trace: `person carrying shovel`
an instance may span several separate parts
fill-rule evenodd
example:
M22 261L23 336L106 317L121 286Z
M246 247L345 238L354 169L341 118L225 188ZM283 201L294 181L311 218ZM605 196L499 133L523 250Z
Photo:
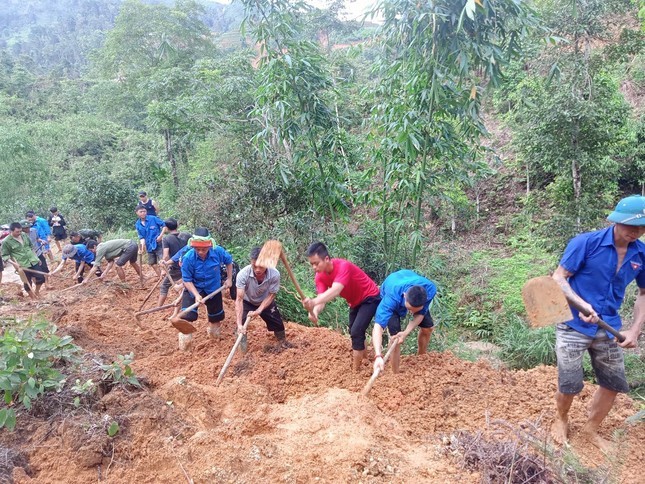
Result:
M237 327L238 334L245 333L240 344L242 352L246 352L247 348L246 330L243 325L248 316L254 317L259 315L265 322L268 330L273 332L280 346L286 348L291 346L286 339L285 327L280 313L275 302L275 297L280 287L280 274L277 269L261 267L255 264L261 251L261 247L254 247L250 253L250 264L238 271L236 282L237 292L235 303Z
M187 245L188 240L190 239L191 235L187 233L178 231L178 223L176 219L170 218L163 220L169 233L163 238L162 242L163 258L159 264L166 266L167 274L160 286L160 291L157 306L161 306L165 303L169 290L173 283L181 280L181 270L178 262L171 261L171 258Z
M182 300L182 312L197 302L206 305L209 324L207 334L212 338L219 339L221 335L221 322L225 317L221 292L209 299L205 303L201 302L204 297L214 292L221 287L220 263L224 262L229 270L228 274L232 274L232 255L218 245L214 247L210 237L193 236L190 243L191 249L186 252L182 259L181 272L185 289ZM197 321L198 311L196 307L179 318L189 322ZM230 275L224 283L224 289L230 288L233 282ZM191 339L193 335L188 335Z
M418 344L417 354L425 354L432 334L434 324L429 309L431 303L437 291L435 284L428 279L410 270L400 270L389 275L383 282L380 289L381 300L376 311L372 339L375 352L374 370L384 371L384 362L382 354L382 339L383 333L386 327L391 337L390 345L398 344L392 353L392 368L394 373L399 373L401 345L405 339L415 328L419 327ZM408 311L412 314L413 318L404 331L401 330L401 319L405 317Z
M359 371L366 353L365 346L365 333L375 313L380 300L379 289L375 282L363 271L359 267L344 259L330 257L326 246L320 242L315 242L309 246L306 254L315 273L315 282L318 295L314 298L306 298L302 301L303 307L309 311L309 319L317 324L319 315L327 303L339 296L345 298L350 307L349 320L349 326L352 343L353 357L353 369Z
M607 228L578 235L568 243L559 265L552 277L560 286L571 306L575 304L587 312L588 316L572 309L571 320L556 326L556 351L558 370L558 389L556 393L556 415L551 430L553 439L560 444L566 443L568 435L568 413L575 396L583 389L583 354L589 352L598 386L591 403L589 417L582 430L584 438L606 452L612 445L598 434L599 427L612 407L617 393L626 393L630 390L625 376L623 348L635 348L645 317L645 244L638 239L645 233L645 197L634 195L620 200L608 220L615 223ZM621 333L626 339L621 343L596 324L601 319L618 332L622 326L621 318L618 311L623 301L626 286L635 279L640 291L634 305L632 326Z
M152 266L159 278L162 275L158 263L163 259L163 253L161 241L163 236L167 231L164 221L153 215L148 215L145 206L137 206L136 211L138 218L135 224L136 231L139 237L140 248L139 253L142 254L147 252L148 258L148 264Z

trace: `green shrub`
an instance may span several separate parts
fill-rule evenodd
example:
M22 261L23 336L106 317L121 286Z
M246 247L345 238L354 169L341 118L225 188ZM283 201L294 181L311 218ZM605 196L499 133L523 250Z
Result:
M66 378L57 367L64 363L76 360L79 348L72 344L72 336L60 337L56 335L57 327L46 322L29 323L7 328L0 340L0 390L4 391L4 408L0 409L0 428L5 427L12 431L16 424L16 406L20 404L27 409L31 408L32 402L47 392L60 390Z
M134 353L132 352L127 355L117 355L117 359L111 364L101 364L100 367L103 372L102 380L110 381L114 384L127 384L139 387L142 385L141 384L135 375L130 365L134 359Z
M551 326L535 329L529 329L521 318L513 315L508 318L508 323L500 327L500 331L495 342L501 347L500 358L513 369L526 369L535 367L541 364L552 365L556 364L555 345L555 327Z

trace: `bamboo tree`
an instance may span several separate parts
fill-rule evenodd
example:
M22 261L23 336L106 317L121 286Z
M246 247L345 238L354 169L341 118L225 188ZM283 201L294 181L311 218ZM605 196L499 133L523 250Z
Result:
M409 233L411 264L415 263L421 248L425 203L445 181L460 182L472 168L467 161L480 136L486 133L480 115L481 94L486 85L496 85L501 81L501 67L521 50L521 39L527 28L535 24L532 12L522 3L511 0L483 1L478 0L418 2L414 0L388 0L380 2L375 11L383 16L385 22L380 32L382 59L375 70L382 79L373 97L383 100L375 107L374 114L391 158L384 166L384 178L389 185L382 188L387 192L396 184L398 194L391 191L389 196L381 195L384 227L395 221L412 220L395 226ZM407 211L399 212L400 201L405 199L414 206L411 218ZM401 177L409 177L414 181L410 183ZM406 170L397 168L401 161Z
M272 156L269 152L273 152L281 162L284 181L288 183L292 177L297 177L314 194L315 206L331 217L332 223L336 225L338 215L346 211L346 187L336 159L343 154L343 147L337 134L339 128L334 111L330 106L335 95L334 82L327 60L320 51L320 45L306 36L307 29L302 20L310 9L304 2L289 2L285 0L243 0L247 14L244 27L250 27L261 53L257 99L253 115L263 128L255 138L264 156Z

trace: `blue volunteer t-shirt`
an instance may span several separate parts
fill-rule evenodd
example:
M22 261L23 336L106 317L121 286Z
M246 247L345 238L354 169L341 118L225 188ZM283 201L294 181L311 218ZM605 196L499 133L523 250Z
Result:
M430 304L437 291L435 284L428 279L410 270L400 270L389 275L383 282L380 288L381 301L378 306L374 319L376 323L385 328L393 315L396 314L402 319L408 311L405 305L404 294L413 286L419 285L425 288L427 293L427 300L418 314L427 315Z
M34 224L37 230L38 237L46 242L48 238L51 234L51 230L47 220L41 217L36 217Z
M71 258L77 262L84 262L87 264L92 264L95 259L95 254L89 250L87 248L84 244L74 244L77 250L75 255ZM63 256L63 260L68 258Z
M211 247L206 257L203 261L194 249L189 250L183 255L181 269L183 282L192 282L198 291L203 291L208 294L216 290L221 287L221 283L220 264L231 264L233 260L231 254L219 246Z
M171 257L171 262L172 260L174 263L178 263L182 260L183 256L191 249L191 247L187 245L183 247Z
M639 240L629 244L620 269L616 272L618 257L614 241L613 225L605 229L579 235L572 239L567 246L560 262L562 267L573 274L568 281L573 290L583 299L592 305L597 314L613 328L619 330L622 324L618 312L623 300L626 288L634 279L640 288L645 287L645 244ZM595 337L599 328L596 324L583 322L578 315L578 311L572 308L573 319L565 323L575 330L590 337ZM614 337L608 333L609 338Z
M145 239L146 249L149 252L153 252L157 249L158 243L156 239L161 233L162 229L165 225L164 221L153 215L147 215L145 219L145 225L141 222L141 218L137 220L135 225L139 239Z

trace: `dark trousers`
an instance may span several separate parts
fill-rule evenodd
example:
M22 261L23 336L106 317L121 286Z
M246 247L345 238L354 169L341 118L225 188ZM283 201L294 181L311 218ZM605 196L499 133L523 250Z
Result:
M225 315L223 307L222 297L221 292L205 302L206 308L207 308L208 320L210 323L214 323L222 321ZM182 299L182 311L186 309L195 303L195 299L191 293L187 290L185 290ZM192 322L196 321L198 317L198 308L195 308L181 318L187 321ZM206 292L200 289L199 294L203 297L207 296Z
M282 332L286 330L280 313L274 301L271 305L264 309L260 316L265 322L268 330L274 332ZM243 321L245 321L248 314L248 312L257 310L259 306L257 306L245 300L243 302Z
M349 329L352 342L352 349L358 351L365 350L365 346L366 332L376 312L378 306L381 300L380 296L372 296L366 298L358 305L350 309L349 318Z

